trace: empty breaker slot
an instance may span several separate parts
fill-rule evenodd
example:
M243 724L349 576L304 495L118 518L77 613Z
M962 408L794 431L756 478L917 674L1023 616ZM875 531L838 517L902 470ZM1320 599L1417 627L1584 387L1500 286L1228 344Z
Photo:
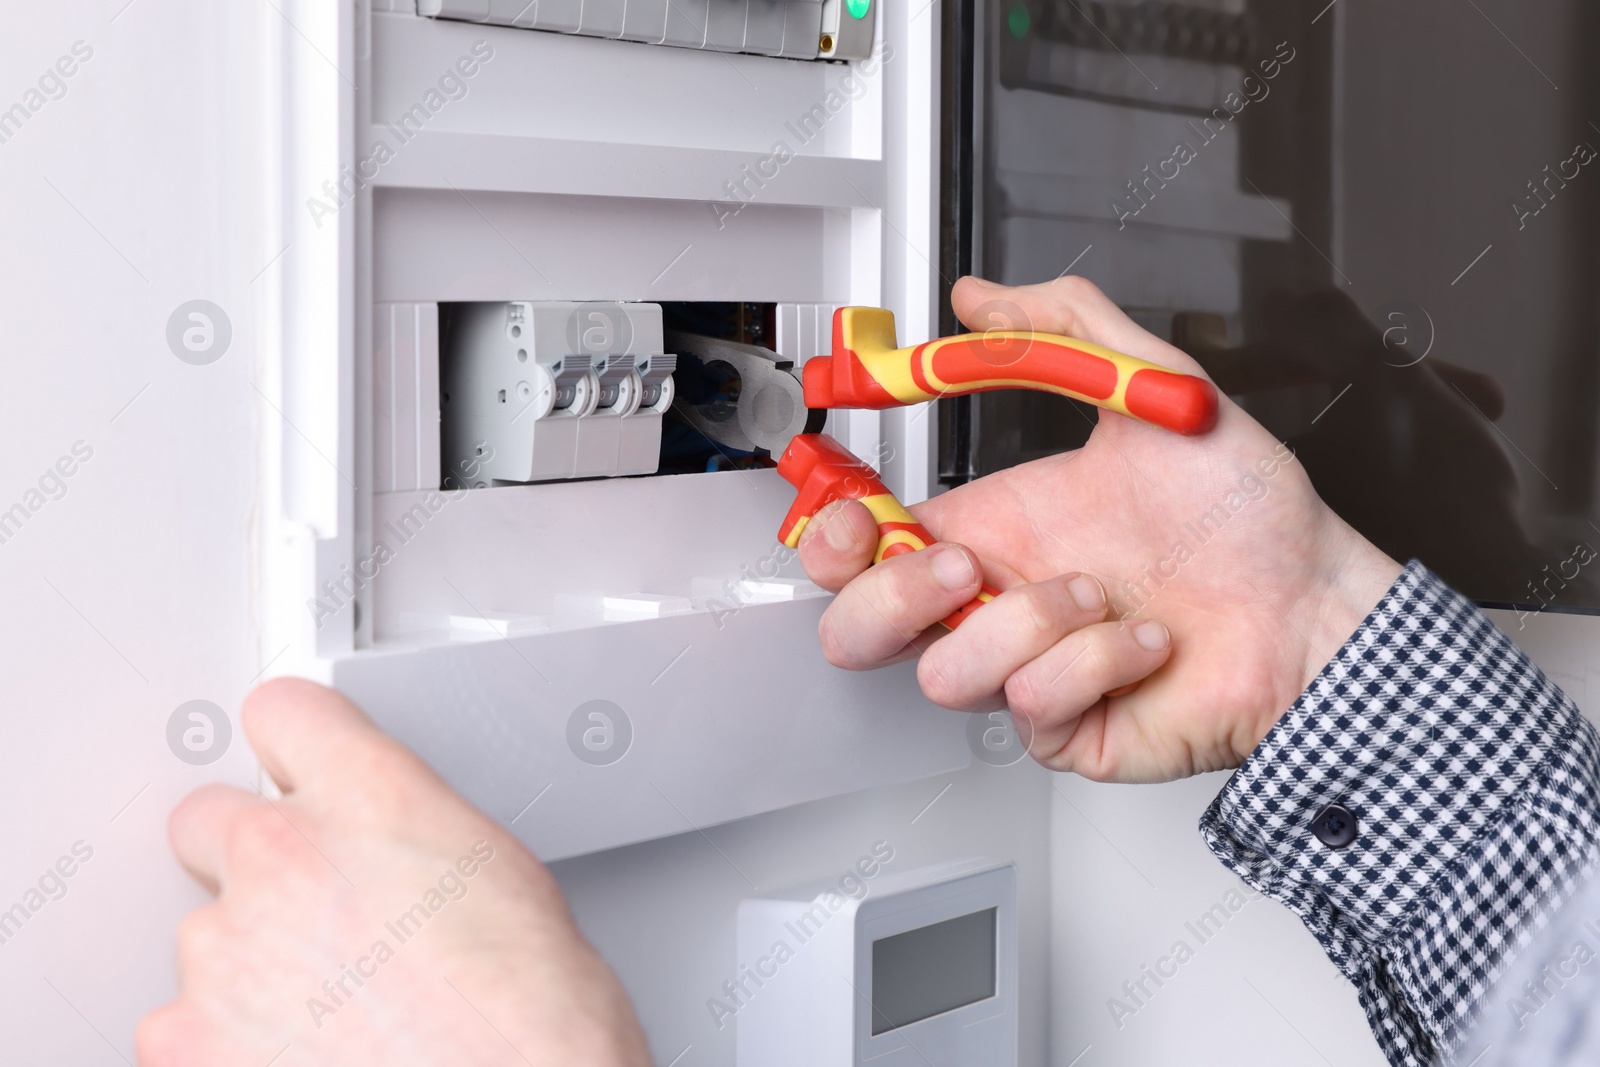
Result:
M418 0L418 13L425 16L705 50L807 59L865 59L871 55L874 35L872 0L536 0Z
M662 304L668 336L698 335L750 345L769 350L776 349L777 305L752 302L680 302ZM743 451L723 441L713 441L682 418L669 417L663 429L660 473L694 473L771 466L774 461L763 451ZM674 346L679 358L675 372L677 404L695 407L715 419L719 410L730 420L744 387L736 369L712 355Z

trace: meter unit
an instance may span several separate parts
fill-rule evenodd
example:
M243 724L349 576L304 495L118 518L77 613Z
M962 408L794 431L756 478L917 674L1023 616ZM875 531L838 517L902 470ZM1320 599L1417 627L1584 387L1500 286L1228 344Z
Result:
M874 1064L878 1067L1014 1067L1017 1061L1017 927L1016 872L1013 864L974 858L871 879L850 877L740 904L738 920L739 966L733 989L738 1067L808 1067Z

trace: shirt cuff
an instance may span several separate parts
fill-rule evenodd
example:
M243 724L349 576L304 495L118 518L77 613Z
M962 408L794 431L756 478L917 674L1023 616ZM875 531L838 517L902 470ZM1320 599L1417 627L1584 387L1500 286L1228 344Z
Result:
M1548 909L1565 897L1596 853L1600 755L1594 731L1577 709L1478 609L1413 561L1355 633L1239 768L1199 821L1206 843L1225 865L1299 915L1335 964L1356 983L1376 1036L1393 1064L1426 1064L1451 1048L1510 951L1527 941Z

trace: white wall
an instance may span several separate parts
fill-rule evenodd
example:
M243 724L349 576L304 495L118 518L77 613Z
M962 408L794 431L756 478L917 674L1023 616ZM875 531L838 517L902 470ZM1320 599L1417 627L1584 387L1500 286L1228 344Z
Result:
M4 384L0 388L0 508L22 501L44 471L81 439L94 454L67 482L66 495L41 507L0 549L0 641L6 730L0 788L0 907L9 907L79 839L94 856L0 951L0 1062L101 1064L131 1053L131 1031L141 1014L171 994L172 933L180 916L203 897L171 859L165 844L165 814L183 793L205 780L248 781L254 761L237 741L221 762L200 769L178 761L165 744L166 719L183 702L201 697L232 709L270 655L256 644L251 595L259 403L251 384L262 354L253 346L252 278L277 251L252 244L257 195L249 151L258 131L248 42L278 18L267 5L218 5L189 0L91 3L7 6L8 30L0 39L0 107L10 107L78 40L93 54L0 150L0 320L4 322ZM200 297L225 307L235 333L230 351L208 367L176 359L164 340L168 316L178 305Z
M1346 1067L1380 1067L1386 1062L1370 1033L1353 987L1337 972L1296 916L1264 896L1251 900L1246 886L1213 858L1196 829L1197 819L1228 779L1225 773L1157 786L1100 785L1071 776L1057 776L1051 798L1052 914L1052 1063L1066 1064L1090 1045L1083 1067L1133 1067L1161 1063L1246 1067L1329 1062ZM1147 978L1137 1000L1122 988L1171 955L1161 969L1177 973L1158 987ZM1199 923L1218 904L1231 911L1226 920ZM1193 957L1176 963L1178 941L1184 942Z

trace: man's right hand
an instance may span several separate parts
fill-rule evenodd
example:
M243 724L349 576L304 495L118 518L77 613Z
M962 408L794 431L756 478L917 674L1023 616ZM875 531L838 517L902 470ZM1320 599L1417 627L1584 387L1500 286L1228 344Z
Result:
M1035 760L1100 780L1157 781L1236 766L1248 755L1382 597L1402 569L1323 505L1290 452L1224 396L1215 430L1190 439L1105 411L1085 447L985 477L910 509L945 544L870 566L877 530L866 508L853 500L830 506L809 524L799 550L811 579L840 594L821 619L820 636L826 658L842 668L868 669L919 654L918 680L931 701L970 711L1009 706ZM1028 328L1080 338L1177 370L1202 374L1194 360L1137 326L1094 286L1078 277L1013 289L969 278L958 283L951 298L958 315L974 330ZM1005 591L952 633L937 638L937 621L973 598L983 577Z

